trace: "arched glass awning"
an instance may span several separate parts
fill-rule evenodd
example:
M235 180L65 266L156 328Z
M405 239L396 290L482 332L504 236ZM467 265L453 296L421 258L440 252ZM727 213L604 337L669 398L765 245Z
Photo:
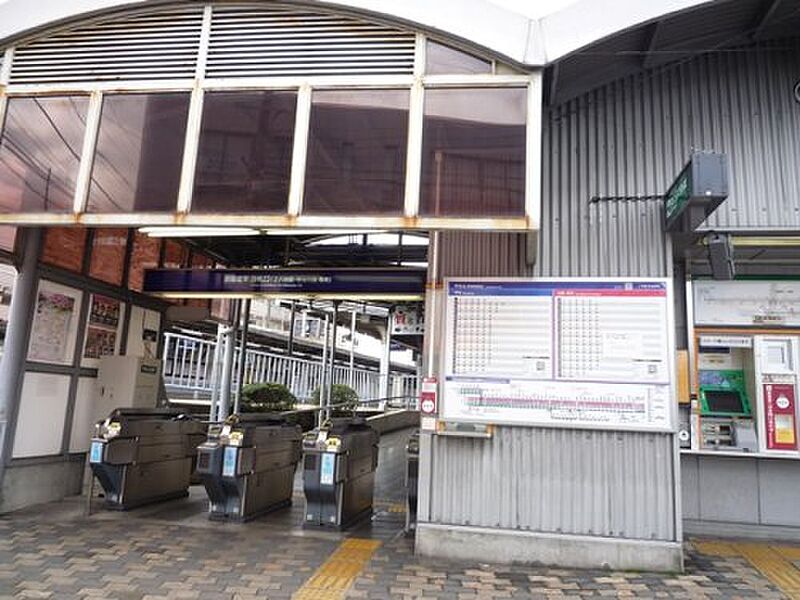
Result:
M0 223L41 224L204 226L247 226L261 232L272 228L463 229L536 230L539 225L541 73L523 73L415 32L353 16L287 6L191 3L153 10L102 17L21 42L6 51L0 73L0 115L4 116L0 149Z

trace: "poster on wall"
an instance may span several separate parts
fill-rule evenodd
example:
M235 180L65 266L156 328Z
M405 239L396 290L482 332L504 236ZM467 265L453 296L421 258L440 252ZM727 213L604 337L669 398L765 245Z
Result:
M98 359L103 356L116 354L117 350L119 325L121 321L122 303L118 300L94 293L91 298L90 310L88 318L83 357L87 359Z
M39 286L28 354L28 360L39 362L61 364L68 364L72 362L72 352L77 324L80 291L44 281Z
M663 279L543 280L456 280L446 281L446 337L443 396L440 418L446 421L662 431L673 430L673 366L674 343L671 330L671 303L669 282Z

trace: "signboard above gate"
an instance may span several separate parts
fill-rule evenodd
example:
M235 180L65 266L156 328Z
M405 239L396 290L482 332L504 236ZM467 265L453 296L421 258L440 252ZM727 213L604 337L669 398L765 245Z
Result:
M686 165L670 187L665 197L665 223L667 231L686 233L693 232L728 196L727 160L725 155L711 152L694 152Z
M670 282L662 279L635 279L457 280L446 283L446 338L443 399L440 416L441 420L507 424L673 431L673 341Z
M228 297L232 298L261 297L345 299L402 300L420 300L424 298L426 273L424 269L365 269L167 269L149 270L145 272L144 292L168 298L211 298Z

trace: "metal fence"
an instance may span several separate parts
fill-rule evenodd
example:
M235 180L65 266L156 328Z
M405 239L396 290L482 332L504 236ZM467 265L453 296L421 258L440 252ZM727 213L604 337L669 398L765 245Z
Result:
M182 334L166 333L163 356L163 372L164 382L169 393L192 396L199 399L211 396L214 383L214 362L216 342ZM248 349L245 356L244 384L265 382L284 383L301 402L311 400L315 389L321 385L323 378L323 366L321 362L263 351ZM380 372L361 368L337 365L334 369L333 383L350 385L362 399L379 398L381 378ZM417 375L393 372L390 376L390 396L416 399L417 389ZM240 352L237 347L234 357L234 364L239 364ZM234 369L234 389L238 384L238 369Z

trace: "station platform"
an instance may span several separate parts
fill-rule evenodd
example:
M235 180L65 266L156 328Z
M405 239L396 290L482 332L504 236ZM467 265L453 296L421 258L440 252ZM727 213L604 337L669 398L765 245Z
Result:
M248 599L255 598L318 600L349 598L383 599L388 598L584 598L588 597L695 598L800 598L800 547L712 540L693 540L686 543L686 573L680 575L567 570L542 567L493 565L489 555L483 563L469 564L419 558L413 554L413 537L405 536L404 491L405 445L411 429L382 435L376 484L374 517L345 532L302 529L303 503L301 480L297 476L293 506L244 524L208 521L205 491L194 485L188 498L123 512L105 511L98 500L91 515L86 517L86 497L77 497L0 517L0 598L115 598L121 600L168 598Z

